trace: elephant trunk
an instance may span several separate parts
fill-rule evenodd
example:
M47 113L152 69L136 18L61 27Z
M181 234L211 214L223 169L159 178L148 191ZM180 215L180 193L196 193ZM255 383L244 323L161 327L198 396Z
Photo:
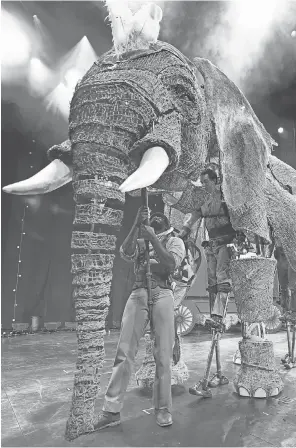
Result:
M122 222L125 195L118 191L118 186L127 175L125 166L116 168L119 163L115 157L109 155L96 153L90 156L96 158L86 165L82 154L74 154L74 168L73 185L75 204L75 214L71 245L72 252L73 296L76 313L78 350L71 409L66 428L66 439L72 440L81 435L93 431L96 422L95 403L100 387L100 377L105 355L104 346L105 322L108 314L112 275L113 263L115 256L117 234Z

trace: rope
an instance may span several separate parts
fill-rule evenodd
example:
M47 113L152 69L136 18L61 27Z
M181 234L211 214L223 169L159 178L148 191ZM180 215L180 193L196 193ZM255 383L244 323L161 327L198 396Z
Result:
M242 362L242 367L248 367L255 368L257 369L266 371L271 372L275 371L275 369L272 369L258 365L254 364L250 364L245 362Z

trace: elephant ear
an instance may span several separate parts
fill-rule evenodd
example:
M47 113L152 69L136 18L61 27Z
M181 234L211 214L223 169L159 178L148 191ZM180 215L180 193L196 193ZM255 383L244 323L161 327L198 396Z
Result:
M290 194L296 195L296 170L292 167L284 162L280 160L276 157L270 154L269 161L269 168L274 177L286 190L290 190Z
M273 230L273 232L276 242L276 244L281 246L292 269L296 272L296 196L292 194L284 188L287 184L280 181L278 178L284 174L283 165L278 165L276 171L275 167L269 167L267 174L267 179L265 191L265 196L267 204L267 208L268 218ZM290 181L291 177L288 178L283 176L281 179L285 182ZM289 170L291 174L293 169L289 166ZM294 181L295 177L296 171L294 174Z
M267 219L264 190L268 160L272 147L277 144L268 133L255 114L251 106L239 88L222 72L208 60L201 58L194 58L194 65L204 78L204 88L206 104L215 130L220 157L221 169L223 177L222 186L224 198L228 207L231 222L235 230L248 231L270 241Z

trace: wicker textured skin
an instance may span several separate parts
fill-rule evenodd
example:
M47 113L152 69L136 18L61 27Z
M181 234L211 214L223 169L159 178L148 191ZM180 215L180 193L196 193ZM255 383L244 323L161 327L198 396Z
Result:
M50 149L48 154L50 159L59 158L73 167L73 188L76 205L72 241L72 270L77 324L78 352L71 411L66 430L66 438L72 440L81 434L93 431L96 419L94 404L99 389L101 368L104 360L104 349L103 336L109 301L113 264L116 248L116 236L122 222L124 198L118 187L139 164L145 151L152 146L162 146L169 155L170 165L154 187L170 191L173 184L176 189L183 189L190 178L196 179L203 167L208 148L210 127L204 99L196 79L193 65L177 50L169 45L160 42L151 46L148 50L126 53L119 58L111 51L101 57L92 67L77 86L71 103L69 123L69 140Z
M272 316L273 310L273 290L274 276L276 265L276 259L258 257L247 259L237 259L231 260L230 267L230 272L233 285L233 290L239 318L247 325L248 329L242 340L238 343L241 355L241 366L239 371L234 379L234 385L237 392L241 395L247 394L251 397L256 397L256 394L261 390L260 394L267 397L278 395L283 388L283 384L276 367L273 349L273 343L265 339L265 335L252 336L252 327L257 323L261 323L268 320ZM242 387L244 393L240 392Z
M277 395L283 390L283 383L279 373L276 368L275 359L273 349L273 343L269 341L264 341L256 342L244 339L239 342L239 347L241 355L241 366L239 371L234 379L234 385L237 392L240 393L240 388L246 390L250 397L255 396L259 388L266 392L266 397Z
M266 258L251 258L247 259L243 259L231 260L230 267L230 273L232 281L235 301L239 318L244 322L253 323L266 321L273 315L273 286L276 263L276 259Z
M156 366L153 354L154 346L154 338L150 339L150 334L145 334L144 338L145 340L145 347L146 351L144 359L142 364L140 368L136 373L136 379L139 386L143 388L147 388L151 389L153 387L155 376L155 370ZM176 365L172 359L171 370L171 385L178 385L182 384L188 380L189 376L189 372L187 367L182 357L182 341L179 336L180 344L180 358Z
M205 79L205 96L209 112L214 122L218 145L221 156L220 158L223 177L222 187L225 200L229 211L231 222L235 230L248 231L260 236L269 242L269 232L268 228L264 194L265 174L269 155L272 148L276 143L267 132L256 116L249 103L241 91L216 67L207 59L195 58L194 63Z
M280 183L283 188L288 186L292 189L292 194L296 195L296 170L290 166L280 160L276 157L272 155L269 156L268 165L270 170L275 179Z
M267 207L267 215L277 241L280 242L291 268L296 272L296 188L296 171L273 156L266 177L265 195ZM290 193L283 187L290 186L294 194Z

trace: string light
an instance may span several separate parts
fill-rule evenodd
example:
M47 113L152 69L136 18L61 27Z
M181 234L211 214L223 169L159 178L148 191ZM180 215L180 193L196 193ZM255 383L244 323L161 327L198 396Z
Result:
M23 235L25 235L24 228L25 222L26 210L28 207L26 204L23 211L23 215L21 221L21 227L20 240L19 245L15 246L18 250L18 261L17 265L16 282L14 290L13 288L14 298L13 317L12 322L16 321L17 296L19 279L23 276L20 274L21 258L22 247L23 239Z

